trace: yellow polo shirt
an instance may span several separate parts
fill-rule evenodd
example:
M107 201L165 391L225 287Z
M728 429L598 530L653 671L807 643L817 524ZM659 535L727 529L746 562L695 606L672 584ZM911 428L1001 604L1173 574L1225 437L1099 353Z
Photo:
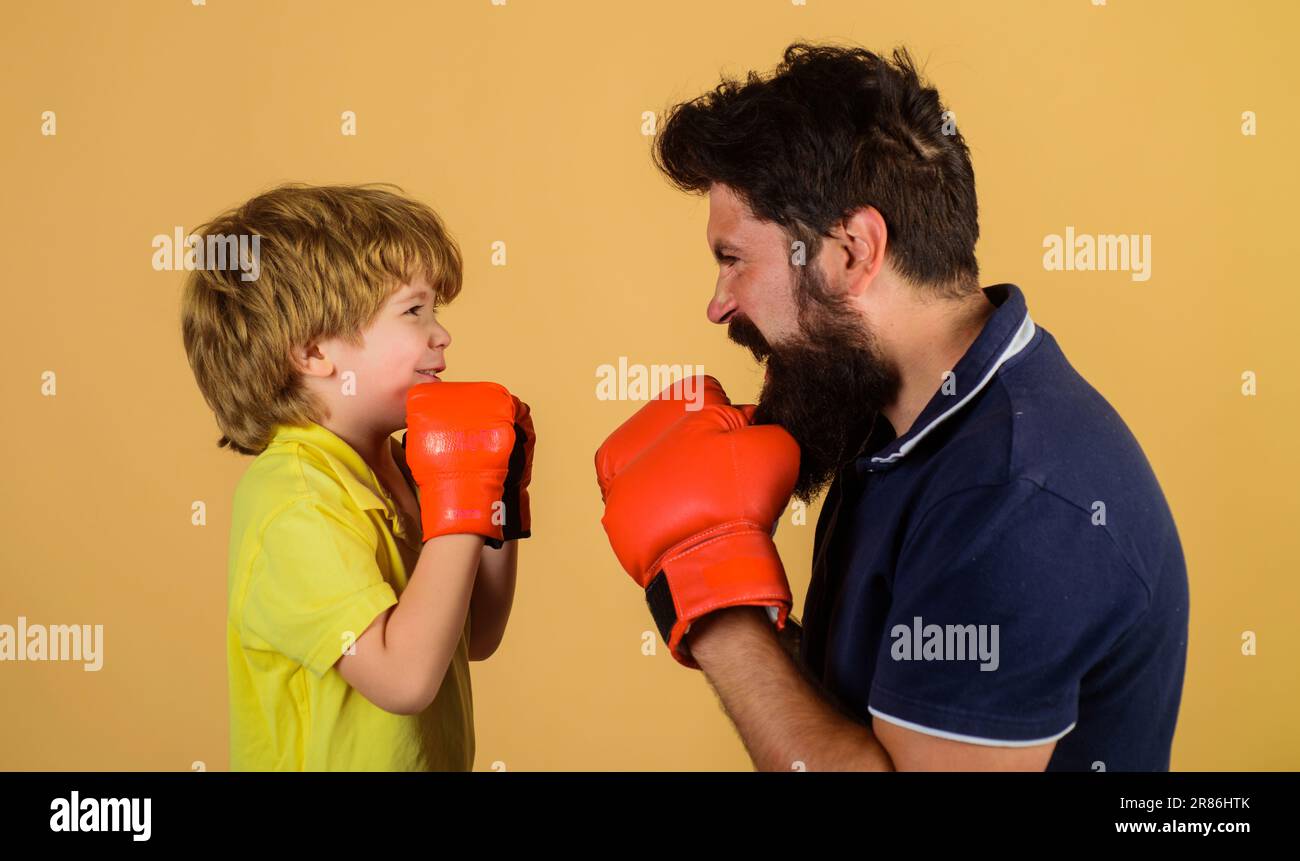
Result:
M437 697L425 712L408 716L385 712L349 686L333 666L344 651L384 610L396 603L418 559L422 544L419 523L406 524L404 514L360 455L335 434L317 423L307 427L278 426L272 442L251 464L234 492L229 558L227 648L231 718L231 770L356 770L378 771L471 770L475 755L468 649L469 617ZM401 445L390 438L395 460L410 482Z

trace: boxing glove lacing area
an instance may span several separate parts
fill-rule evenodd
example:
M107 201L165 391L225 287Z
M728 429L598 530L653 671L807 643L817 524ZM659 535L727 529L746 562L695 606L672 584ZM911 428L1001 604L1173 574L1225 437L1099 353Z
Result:
M514 423L515 440L508 463L507 477L504 486L505 520L503 527L503 540L514 540L530 537L530 530L521 529L521 489L526 461L526 447L527 439L524 430L520 424ZM499 548L503 542L494 543L490 539L489 544Z

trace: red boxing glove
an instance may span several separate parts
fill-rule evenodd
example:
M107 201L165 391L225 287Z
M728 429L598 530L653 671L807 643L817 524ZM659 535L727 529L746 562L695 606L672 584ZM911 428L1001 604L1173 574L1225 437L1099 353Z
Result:
M513 451L527 445L515 427L521 404L501 385L488 382L438 382L415 385L407 392L407 436L405 444L408 466L419 487L424 541L445 534L467 533L483 535L493 547L501 544L508 506L502 502Z
M676 659L687 667L698 668L681 641L693 620L724 607L747 605L775 608L777 629L784 628L792 600L786 576L771 536L772 526L783 512L797 480L800 454L796 441L783 429L774 425L750 426L751 409L714 404L683 416L609 481L603 525L620 564L646 590L647 600L661 634Z
M667 387L615 430L598 449L595 456L595 468L603 502L607 496L609 482L640 454L653 445L667 429L690 412L693 400L699 404L696 409L712 404L731 404L719 382L711 376L697 375L679 381Z

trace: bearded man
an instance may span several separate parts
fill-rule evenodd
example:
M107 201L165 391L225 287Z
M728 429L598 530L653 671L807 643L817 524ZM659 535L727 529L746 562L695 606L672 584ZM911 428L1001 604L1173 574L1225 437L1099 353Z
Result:
M645 592L658 628L680 663L704 671L758 768L765 770L1167 770L1184 675L1188 613L1188 577L1173 517L1145 455L1119 415L1071 366L1053 336L1032 321L1024 294L1014 283L979 287L977 201L969 150L934 88L923 83L905 49L885 58L862 49L794 44L772 76L732 80L669 111L654 145L655 163L678 188L709 196L707 238L720 269L707 316L767 367L758 405L733 406L715 380L707 379L703 408L692 410L666 396L653 400L609 437L595 459L613 551ZM791 496L810 502L825 489L801 634L796 640L786 573L770 537Z

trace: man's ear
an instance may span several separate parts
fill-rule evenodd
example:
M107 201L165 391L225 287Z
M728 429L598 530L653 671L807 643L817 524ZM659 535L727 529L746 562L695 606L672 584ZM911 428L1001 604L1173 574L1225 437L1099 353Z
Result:
M831 234L824 243L831 257L825 262L828 279L846 295L861 298L870 288L872 283L883 267L888 235L887 225L879 211L870 205L855 211L832 228Z
M323 378L329 378L334 372L334 363L327 357L321 344L313 342L301 347L294 348L291 352L291 359L298 370L305 375Z

